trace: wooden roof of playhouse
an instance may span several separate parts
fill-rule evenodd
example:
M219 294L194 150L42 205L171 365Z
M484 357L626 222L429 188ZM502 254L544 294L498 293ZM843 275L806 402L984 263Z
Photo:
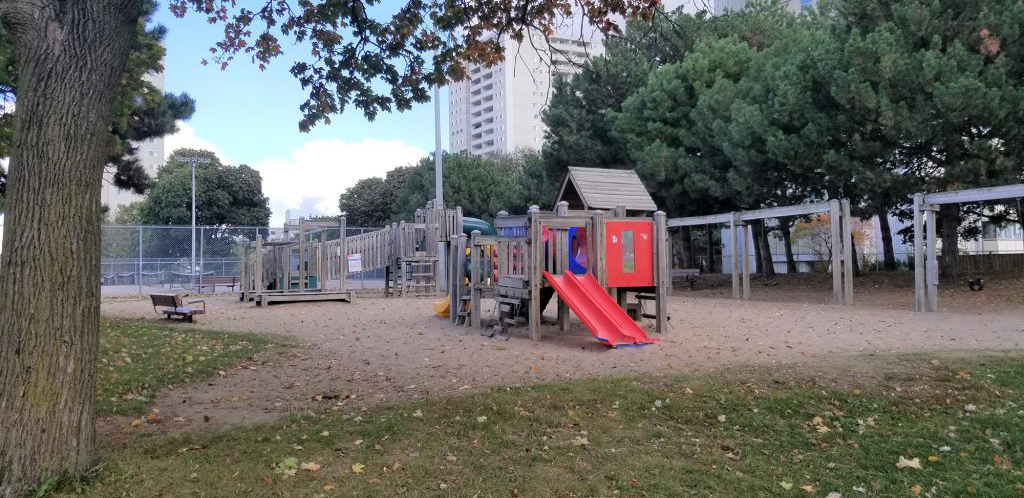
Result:
M651 196L634 170L573 167L569 167L559 189L555 204L563 200L568 202L570 209L592 210L590 209L611 210L620 205L625 205L627 211L654 212L658 209Z

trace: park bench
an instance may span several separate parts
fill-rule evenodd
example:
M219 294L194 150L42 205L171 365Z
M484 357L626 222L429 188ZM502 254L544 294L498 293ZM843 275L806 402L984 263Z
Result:
M181 300L186 296L182 294L160 293L150 294L155 313L164 313L167 318L178 317L185 319L189 322L193 322L194 315L205 314L206 310L205 301L199 300L189 301L185 303ZM188 307L183 305L186 304L190 305L202 303L202 308ZM163 308L158 310L158 306Z
M232 276L202 276L199 287L201 292L203 287L211 287L214 292L216 291L216 286L230 286L232 292L234 292L235 287L239 285L238 276Z
M671 269L673 281L678 280L689 283L690 290L693 290L695 284L699 279L701 273L701 269Z

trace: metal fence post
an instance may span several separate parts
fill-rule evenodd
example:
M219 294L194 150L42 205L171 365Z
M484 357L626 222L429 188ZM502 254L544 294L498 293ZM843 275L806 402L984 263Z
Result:
M137 279L139 295L141 296L143 294L142 289L142 284L143 256L143 239L142 228L141 224L138 228L138 251L139 257L138 264Z
M199 284L198 292L201 294L202 290L203 272L205 268L204 262L205 246L205 226L200 227L200 257L199 272L199 276L198 280Z

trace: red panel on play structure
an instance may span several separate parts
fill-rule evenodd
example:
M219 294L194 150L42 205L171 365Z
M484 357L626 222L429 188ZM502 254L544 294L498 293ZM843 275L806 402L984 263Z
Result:
M622 221L608 220L606 224L606 240L607 286L612 287L649 287L654 285L653 272L653 221Z

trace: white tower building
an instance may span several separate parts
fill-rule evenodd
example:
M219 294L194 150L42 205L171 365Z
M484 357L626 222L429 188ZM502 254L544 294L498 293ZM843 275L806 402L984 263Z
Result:
M116 213L118 207L133 202L141 200L142 196L129 191L120 190L113 185L113 172L109 169L104 172L101 196L101 202L110 208L110 219ZM135 144L138 148L138 158L151 177L155 177L159 167L164 164L164 139L160 137ZM145 78L152 83L162 92L164 88L164 76L162 72L158 74L149 74Z

